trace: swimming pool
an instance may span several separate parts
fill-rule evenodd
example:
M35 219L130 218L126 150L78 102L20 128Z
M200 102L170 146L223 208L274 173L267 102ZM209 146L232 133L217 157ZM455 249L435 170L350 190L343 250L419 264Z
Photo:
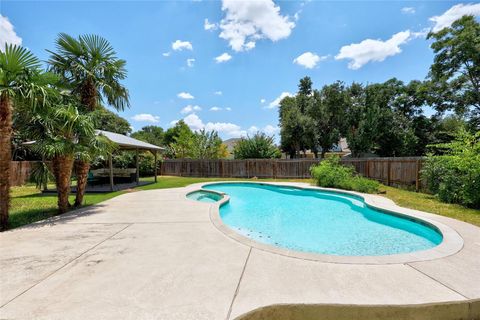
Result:
M203 189L226 193L231 199L220 207L220 217L223 223L236 232L254 241L286 249L304 252L344 256L377 256L398 254L430 249L442 243L442 234L434 227L420 220L380 211L367 206L361 197L341 193L253 183L220 183L204 185Z

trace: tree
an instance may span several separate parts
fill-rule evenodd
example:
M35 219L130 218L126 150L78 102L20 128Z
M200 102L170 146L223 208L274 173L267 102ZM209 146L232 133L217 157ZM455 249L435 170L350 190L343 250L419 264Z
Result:
M234 152L234 159L265 159L280 158L281 154L279 149L275 146L274 142L273 137L267 135L264 133L258 132L252 137L243 138L235 145Z
M169 152L172 157L179 158L189 158L191 157L194 141L194 134L191 130L183 121L179 121L175 126L167 131L166 138L168 133L169 140L171 136L173 138L173 142L169 144Z
M163 128L162 128L158 126L150 125L151 126L146 126L141 129L141 130L134 132L131 136L136 139L144 141L158 146L162 146L164 143L164 138L165 134Z
M207 131L203 129L198 132L194 133L193 138L192 144L191 157L195 159L217 159L221 158L224 152L224 148L222 148L222 141L218 135L217 131Z
M438 32L429 34L427 39L433 39L434 41L431 46L435 54L434 61L430 69L429 77L431 81L429 83L432 93L430 101L438 111L453 110L459 114L467 114L477 127L480 127L480 23L476 21L473 16L464 16L456 21L449 27L443 29Z
M408 116L403 112L396 111L396 101L401 95L404 87L402 82L394 78L382 83L369 85L366 89L366 104L371 108L376 109L376 119L377 125L375 129L374 142L374 152L381 156L402 156L408 154L408 149L416 143L410 124Z
M182 131L191 131L187 124L183 120L179 120L174 126L170 128L165 132L164 139L164 144L168 146L169 145L175 142L175 138L179 136Z
M321 156L324 157L326 152L329 151L334 144L338 143L341 137L341 132L343 132L345 109L348 103L348 96L343 83L339 82L335 82L334 84L325 86L319 91L315 91L313 97L313 102L307 112L312 125L314 145L321 147Z
M281 144L281 149L288 153L289 153L291 158L297 157L301 150L304 150L307 143L307 139L310 137L306 135L308 119L307 116L302 113L297 103L297 99L294 97L285 97L280 103L279 112Z
M377 126L377 110L371 106L366 104L366 89L360 84L354 83L348 88L349 101L346 107L345 116L345 120L346 124L345 133L346 138L353 157L358 157L362 153L370 152L373 147L374 143L375 134Z
M36 152L52 162L52 169L55 180L58 198L58 207L60 213L64 213L69 209L70 205L68 198L71 190L71 177L74 161L74 157L77 156L81 159L88 157L93 146L97 145L97 139L92 120L90 116L80 114L77 107L70 102L62 100L52 103L39 112L29 112L26 109L22 114L27 123L22 128L31 139L35 141L31 147Z
M91 113L95 128L96 129L113 132L125 135L131 134L132 129L129 122L115 113L107 109L104 106L100 105Z
M10 196L10 183L11 144L12 124L12 117L13 109L19 104L23 103L31 107L35 108L44 104L45 100L52 91L48 85L52 77L48 73L44 73L40 67L41 63L31 52L26 49L19 46L6 45L3 52L0 49L0 231L6 230L8 223Z
M91 112L95 110L102 101L106 100L107 104L120 111L130 106L128 90L120 82L126 78L125 60L118 59L113 48L107 40L97 35L80 35L77 39L65 33L60 33L56 41L56 52L48 51L51 55L48 61L53 71L61 76L64 81L70 86L72 93L77 96L84 111ZM83 175L77 181L86 184L86 175L89 170L90 162L79 159L75 163L75 170ZM74 206L80 206L83 195L78 191ZM85 186L77 186L77 190L85 190Z

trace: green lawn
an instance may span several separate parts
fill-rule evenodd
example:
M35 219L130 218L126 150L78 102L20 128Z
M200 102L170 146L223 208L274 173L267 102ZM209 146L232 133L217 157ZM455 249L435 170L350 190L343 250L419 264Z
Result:
M47 218L56 215L56 203L57 199L55 194L44 195L32 185L12 188L12 198L9 227L13 228ZM433 196L390 187L382 186L382 190L386 192L385 196L391 199L401 206L433 213L450 217L471 223L480 226L480 210L469 209L458 205L441 203ZM223 179L217 178L199 178L177 177L159 177L157 183L143 186L133 189L136 190L145 190L182 187L193 183L214 181L231 180L246 180L227 178ZM85 197L85 205L92 205L114 197L129 191L119 191L102 194L87 194ZM304 179L286 179L280 180L266 179L262 181L284 181L309 182L312 180ZM154 178L145 178L144 181L152 181ZM73 195L71 198L73 203Z

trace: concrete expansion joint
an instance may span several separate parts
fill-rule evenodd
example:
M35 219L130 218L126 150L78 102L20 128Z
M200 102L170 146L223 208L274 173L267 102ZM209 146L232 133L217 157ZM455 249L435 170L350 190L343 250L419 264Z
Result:
M1 304L0 309L6 306L10 303L30 290L49 278L59 271L63 269L89 252L110 239L117 235L132 225L132 223L130 223L126 225L126 226L110 235L109 236L93 246L84 251L58 268L53 271L35 283L6 302L2 305Z
M243 279L244 274L250 257L253 247L250 247L249 251L244 264L236 289L229 308L226 318L226 320L229 320L230 318L234 302L239 292L240 286Z
M418 272L429 278L443 286L452 291L463 297L465 300L469 300L471 299L460 292L454 289L440 281L424 272L416 268L412 265L408 263L405 264L407 265Z

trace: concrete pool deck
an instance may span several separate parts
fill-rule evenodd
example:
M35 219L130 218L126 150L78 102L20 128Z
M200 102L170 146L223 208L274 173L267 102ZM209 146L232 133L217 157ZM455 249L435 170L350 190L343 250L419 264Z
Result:
M222 232L211 221L210 210L215 204L196 202L185 198L186 193L198 189L201 183L183 188L153 190L128 193L90 207L0 234L0 268L2 272L0 283L0 319L234 319L255 309L272 305L292 304L392 305L414 305L449 302L461 302L480 299L480 228L457 220L417 211L418 215L451 228L463 239L463 247L448 256L424 261L382 264L346 263L315 261L281 255L242 243ZM480 316L480 308L476 304L466 308L470 316ZM396 207L391 201L379 196L373 196L386 205ZM306 186L298 183L282 183L282 185Z

